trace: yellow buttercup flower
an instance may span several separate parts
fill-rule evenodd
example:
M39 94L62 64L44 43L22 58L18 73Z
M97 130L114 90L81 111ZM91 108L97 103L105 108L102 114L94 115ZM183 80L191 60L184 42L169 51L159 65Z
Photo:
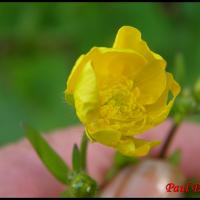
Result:
M180 91L180 87L171 74L166 71L166 61L159 55L150 50L145 41L141 40L141 33L136 28L128 26L124 26L119 29L112 48L100 47L94 47L86 54L79 57L74 66L67 82L67 88L65 92L65 97L67 101L73 103L80 121L84 124L87 135L91 141L95 141L108 146L113 147L123 154L129 156L143 156L147 154L151 148L157 144L157 141L147 141L133 137L146 131L164 121L167 117L176 97Z

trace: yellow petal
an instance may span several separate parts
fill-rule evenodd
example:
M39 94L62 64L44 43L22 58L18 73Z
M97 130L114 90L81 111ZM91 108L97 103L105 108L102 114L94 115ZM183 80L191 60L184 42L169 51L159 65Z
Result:
M136 149L135 155L138 156L144 156L149 153L150 150L161 143L160 141L149 141L141 139L137 139L135 138L133 139L135 143Z
M113 48L126 49L131 49L136 50L139 42L141 41L141 34L139 30L133 27L129 26L123 26L118 30L113 46Z
M119 30L116 36L113 46L113 48L122 49L131 49L143 55L149 60L155 59L156 61L160 63L161 66L165 67L166 65L166 61L159 55L150 50L148 46L145 41L142 40L140 31L137 29L133 27L129 26L122 26Z
M76 111L79 118L83 123L87 121L90 116L90 112L91 114L93 110L94 111L98 104L98 94L97 87L96 76L91 64L91 62L88 62L83 68L79 76L79 78L77 81L76 86L74 89L74 98Z
M74 66L73 67L71 72L67 80L67 87L66 87L67 89L65 91L65 96L67 100L67 95L70 94L72 94L74 90L76 83L76 82L78 79L84 65L83 64L85 59L85 55L81 55L77 60Z
M138 139L130 137L126 137L122 139L121 139L117 146L118 151L122 153L123 155L130 156L138 156L138 157L147 155L149 153L150 149L159 144L161 142L157 141L148 141L140 139Z
M119 142L121 135L121 133L117 131L111 130L101 130L103 131L99 131L94 133L89 133L89 132L87 133L92 140L108 146L115 147L118 142Z
M180 87L178 83L176 82L171 74L167 72L166 74L167 80L167 84L165 90L156 102L150 105L147 105L145 106L146 110L146 115L144 123L136 129L136 127L130 127L128 132L124 132L124 135L129 136L135 134L141 134L150 129L154 127L162 122L167 118L175 100L180 91ZM171 100L170 98L170 92L172 96Z
M143 55L141 55L134 51L125 49L123 50L120 49L104 48L101 47L96 50L100 53L96 57L92 59L93 65L99 81L99 85L102 86L102 84L106 82L119 81L119 77L125 76L132 79L143 69L147 62Z
M172 74L168 73L166 73L167 75L167 86L165 90L161 96L158 100L158 101L153 104L145 108L147 108L147 112L151 120L154 125L158 124L166 119L172 107L177 95L179 94L181 89L179 85L174 79ZM173 95L172 99L169 99L169 95L170 93Z
M116 147L117 150L124 155L129 156L133 156L133 155L136 150L135 144L132 138L131 137L127 137L125 138L120 140Z
M160 96L161 96L163 92L166 87L166 73L164 68L158 63L153 62L149 64L137 75L135 82L135 85L139 88L140 92L139 102L144 105L151 104L157 101Z
M82 70L88 61L92 59L90 58L94 58L96 57L98 52L97 53L97 48L92 48L85 56L84 54L79 57L76 62L72 69L72 70L67 80L67 85L66 89L67 88L65 92L65 95L70 94L72 94L76 86L77 80L79 80L79 77L82 71Z
M136 84L139 89L141 94L140 101L141 104L151 104L155 102L161 95L163 93L164 89L166 86L166 77L165 73L166 61L159 55L150 50L146 43L142 40L140 31L137 29L133 27L128 26L124 26L119 29L113 47L117 49L129 49L134 51L145 57L148 61L146 66L142 68L140 67L141 69L139 74L137 74L136 80Z

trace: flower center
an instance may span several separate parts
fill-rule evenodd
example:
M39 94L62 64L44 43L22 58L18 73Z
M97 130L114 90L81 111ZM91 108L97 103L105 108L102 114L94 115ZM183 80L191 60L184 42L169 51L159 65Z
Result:
M134 125L139 122L144 121L144 117L145 109L142 105L139 104L137 100L140 94L140 92L139 88L135 86L133 80L127 79L126 77L122 77L117 83L106 85L100 91L100 112L101 118L105 119L109 125L113 127L113 128L122 129L130 126L130 124Z

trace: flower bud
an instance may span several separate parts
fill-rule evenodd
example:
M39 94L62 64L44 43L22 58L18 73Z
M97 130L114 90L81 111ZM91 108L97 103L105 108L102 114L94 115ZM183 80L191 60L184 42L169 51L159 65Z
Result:
M85 173L84 172L80 172L75 176L74 177L71 183L71 191L74 196L77 197L81 198L82 197L94 197L96 195L97 189L97 185L95 181Z

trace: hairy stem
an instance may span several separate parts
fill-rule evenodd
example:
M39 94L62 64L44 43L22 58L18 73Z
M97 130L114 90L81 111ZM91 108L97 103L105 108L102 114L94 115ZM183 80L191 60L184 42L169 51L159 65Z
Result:
M169 132L169 134L168 134L166 139L162 147L159 155L158 158L164 159L166 156L167 151L174 137L177 130L181 123L176 123L174 122Z

